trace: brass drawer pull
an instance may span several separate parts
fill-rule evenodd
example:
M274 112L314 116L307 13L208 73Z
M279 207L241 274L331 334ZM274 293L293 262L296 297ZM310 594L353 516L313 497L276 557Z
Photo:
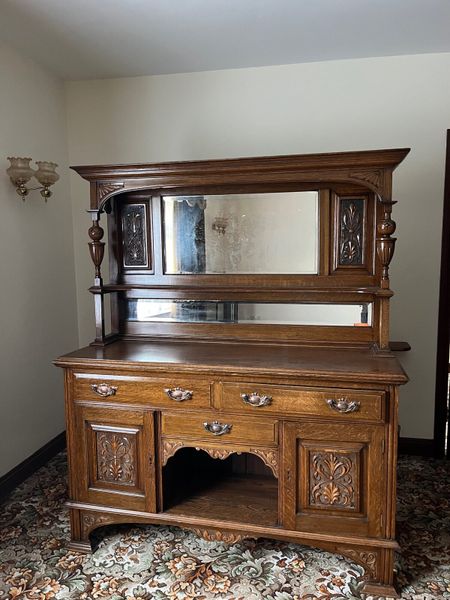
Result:
M204 422L203 425L206 431L210 432L214 435L219 436L230 432L232 427L232 425L228 424L222 424L217 421L213 421L212 423Z
M269 406L272 402L272 396L262 395L256 392L249 394L244 394L246 393L241 394L241 399L242 397L243 402L251 406L256 407Z
M355 412L359 411L360 407L360 401L349 401L347 398L343 397L338 399L330 399L326 400L327 404L334 410L341 413L348 413Z
M164 389L164 391L168 396L170 398L175 401L180 402L187 400L190 400L193 396L193 391L187 390L182 389L184 388L177 387L172 389L168 388Z
M91 388L94 392L100 396L105 397L107 397L115 395L118 388L117 386L112 386L105 383L102 383L98 384L91 384Z

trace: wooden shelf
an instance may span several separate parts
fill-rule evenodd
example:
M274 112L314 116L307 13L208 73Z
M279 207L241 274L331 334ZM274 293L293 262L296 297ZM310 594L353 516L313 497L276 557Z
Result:
M235 522L245 522L265 526L278 526L278 481L272 477L249 475L244 476L230 475L214 481L209 485L193 492L185 497L172 501L170 506L165 513L187 516L203 516L207 515L212 519L228 520Z

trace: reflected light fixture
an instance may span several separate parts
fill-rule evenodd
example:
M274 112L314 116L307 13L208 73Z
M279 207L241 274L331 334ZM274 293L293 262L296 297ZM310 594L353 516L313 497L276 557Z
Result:
M216 232L221 235L225 235L228 224L228 220L226 217L222 217L218 216L214 220L212 224L212 229Z
M29 191L40 190L40 194L46 201L52 195L52 191L49 189L60 177L56 171L57 163L46 161L36 161L37 169L35 170L30 166L31 158L19 157L7 157L11 164L6 171L22 200L28 195ZM30 180L34 176L41 185L38 187L30 188L26 185Z

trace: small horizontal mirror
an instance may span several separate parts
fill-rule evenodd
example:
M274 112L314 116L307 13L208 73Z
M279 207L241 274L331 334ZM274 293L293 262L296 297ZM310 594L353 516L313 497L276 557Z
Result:
M165 274L316 274L318 270L318 213L319 197L317 191L191 196L167 196L163 198Z
M217 323L300 325L355 326L372 326L372 304L337 304L271 303L231 302L176 300L129 299L127 303L127 319L131 321L154 322Z

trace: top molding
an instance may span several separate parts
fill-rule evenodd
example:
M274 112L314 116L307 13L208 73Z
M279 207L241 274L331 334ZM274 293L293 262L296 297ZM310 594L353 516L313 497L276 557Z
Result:
M148 189L169 189L175 191L180 188L208 185L270 184L274 183L297 184L350 183L364 186L377 194L382 202L391 202L391 176L393 171L407 155L410 148L381 150L260 157L171 162L147 164L91 165L70 167L91 184L91 210L101 210L106 201L112 196L125 191Z

